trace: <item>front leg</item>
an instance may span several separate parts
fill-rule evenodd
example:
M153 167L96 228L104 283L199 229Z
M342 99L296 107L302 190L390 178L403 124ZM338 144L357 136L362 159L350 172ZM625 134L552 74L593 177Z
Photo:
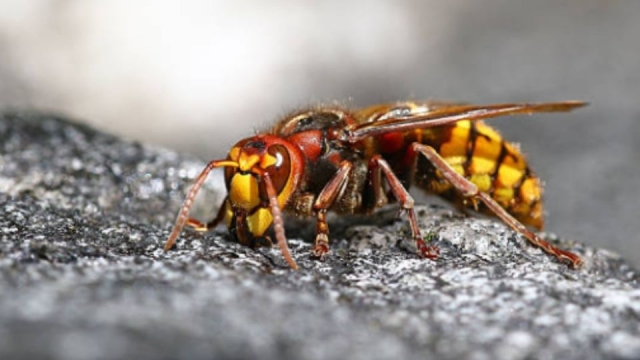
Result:
M188 218L186 225L192 227L195 231L202 232L206 232L216 227L221 223L225 216L227 208L228 197L226 197L220 207L215 218L207 223L204 223L194 218Z
M316 231L316 236L312 256L316 258L323 259L325 255L329 252L329 240L328 236L329 232L328 225L326 219L326 214L328 210L343 191L348 181L353 165L350 161L345 160L340 163L339 168L335 174L322 190L316 199L313 205L313 210L317 218Z
M224 218L225 215L228 198L225 198L218 211L216 217L212 220L206 223L200 221L194 218L190 217L186 219L185 225L192 227L195 231L202 232L206 232L217 227ZM167 242L163 251L167 251L174 246L175 242L175 237L170 237L171 240Z

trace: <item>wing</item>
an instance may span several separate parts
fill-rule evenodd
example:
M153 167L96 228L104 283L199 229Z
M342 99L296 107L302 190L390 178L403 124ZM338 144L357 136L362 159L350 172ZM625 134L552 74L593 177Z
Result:
M410 115L422 115L444 108L449 108L466 105L466 103L459 103L440 101L430 101L414 102L410 101L378 104L359 109L355 111L356 116L361 124L367 122L372 122L392 118L406 117Z
M481 105L470 105L439 102L413 103L402 103L391 105L377 105L365 108L357 112L361 121L358 125L343 130L343 139L351 143L359 141L371 136L375 136L390 132L403 132L416 129L446 125L463 120L480 120L502 116L522 114L531 114L541 112L566 112L587 105L587 103L579 101L563 101L565 102L542 103L531 104L525 103L520 103Z

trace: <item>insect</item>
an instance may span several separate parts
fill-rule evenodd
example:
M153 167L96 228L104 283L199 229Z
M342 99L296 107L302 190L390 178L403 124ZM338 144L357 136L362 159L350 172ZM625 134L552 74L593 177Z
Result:
M465 105L439 102L381 104L355 110L339 107L319 107L297 112L285 117L268 131L242 140L233 146L225 159L211 161L200 174L184 200L173 229L164 247L167 252L174 244L184 226L188 225L200 231L210 230L223 221L238 242L252 247L272 244L271 233L291 268L298 267L289 250L286 239L282 211L316 218L316 233L312 256L321 259L329 253L329 230L326 218L327 212L366 214L395 200L407 215L413 239L421 256L432 259L439 257L439 248L424 241L419 229L414 210L414 201L407 190L412 183L428 192L439 195L462 209L470 208L499 218L514 230L523 235L534 245L574 267L581 265L582 260L578 255L551 245L526 227L543 229L541 181L530 169L518 147L506 141L482 120L507 115L570 111L587 104L577 101L528 104ZM223 166L228 194L215 219L206 223L189 217L189 211L196 196L211 170Z

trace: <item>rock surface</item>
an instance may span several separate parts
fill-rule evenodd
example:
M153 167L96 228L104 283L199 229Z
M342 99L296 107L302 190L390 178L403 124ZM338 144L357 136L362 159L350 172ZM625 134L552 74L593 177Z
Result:
M106 359L123 358L155 359L176 358L413 359L640 358L640 290L638 273L616 254L563 240L560 245L584 255L586 267L574 271L559 263L491 219L466 217L436 206L420 206L418 213L423 232L433 236L443 252L439 261L418 260L405 238L409 230L405 220L395 218L392 209L366 219L336 218L331 224L333 242L331 255L325 262L309 261L310 244L298 239L311 237L305 222L287 221L291 246L301 271L290 271L276 249L253 250L231 242L224 228L205 234L184 231L175 249L165 254L161 251L187 187L203 166L202 162L168 151L121 140L51 116L17 113L0 116L0 358ZM214 176L200 200L200 214L211 214L225 190Z

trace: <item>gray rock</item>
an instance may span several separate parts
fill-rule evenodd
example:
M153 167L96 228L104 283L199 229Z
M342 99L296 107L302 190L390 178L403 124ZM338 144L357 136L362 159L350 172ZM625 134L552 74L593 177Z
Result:
M422 260L413 254L406 221L388 209L368 218L334 218L331 224L333 244L331 256L324 262L309 260L309 224L291 218L287 222L292 252L302 269L296 272L288 269L277 249L251 249L231 242L224 228L206 234L184 231L175 249L165 254L162 250L185 191L204 164L200 161L165 150L129 142L50 116L31 114L8 114L0 117L0 358L106 359L121 358L159 359L172 358L425 359L640 358L640 290L638 273L616 254L549 236L553 241L584 256L587 265L576 271L552 259L493 219L466 217L439 206L418 206L420 226L443 250L439 261ZM198 206L200 216L210 216L225 191L214 175Z

